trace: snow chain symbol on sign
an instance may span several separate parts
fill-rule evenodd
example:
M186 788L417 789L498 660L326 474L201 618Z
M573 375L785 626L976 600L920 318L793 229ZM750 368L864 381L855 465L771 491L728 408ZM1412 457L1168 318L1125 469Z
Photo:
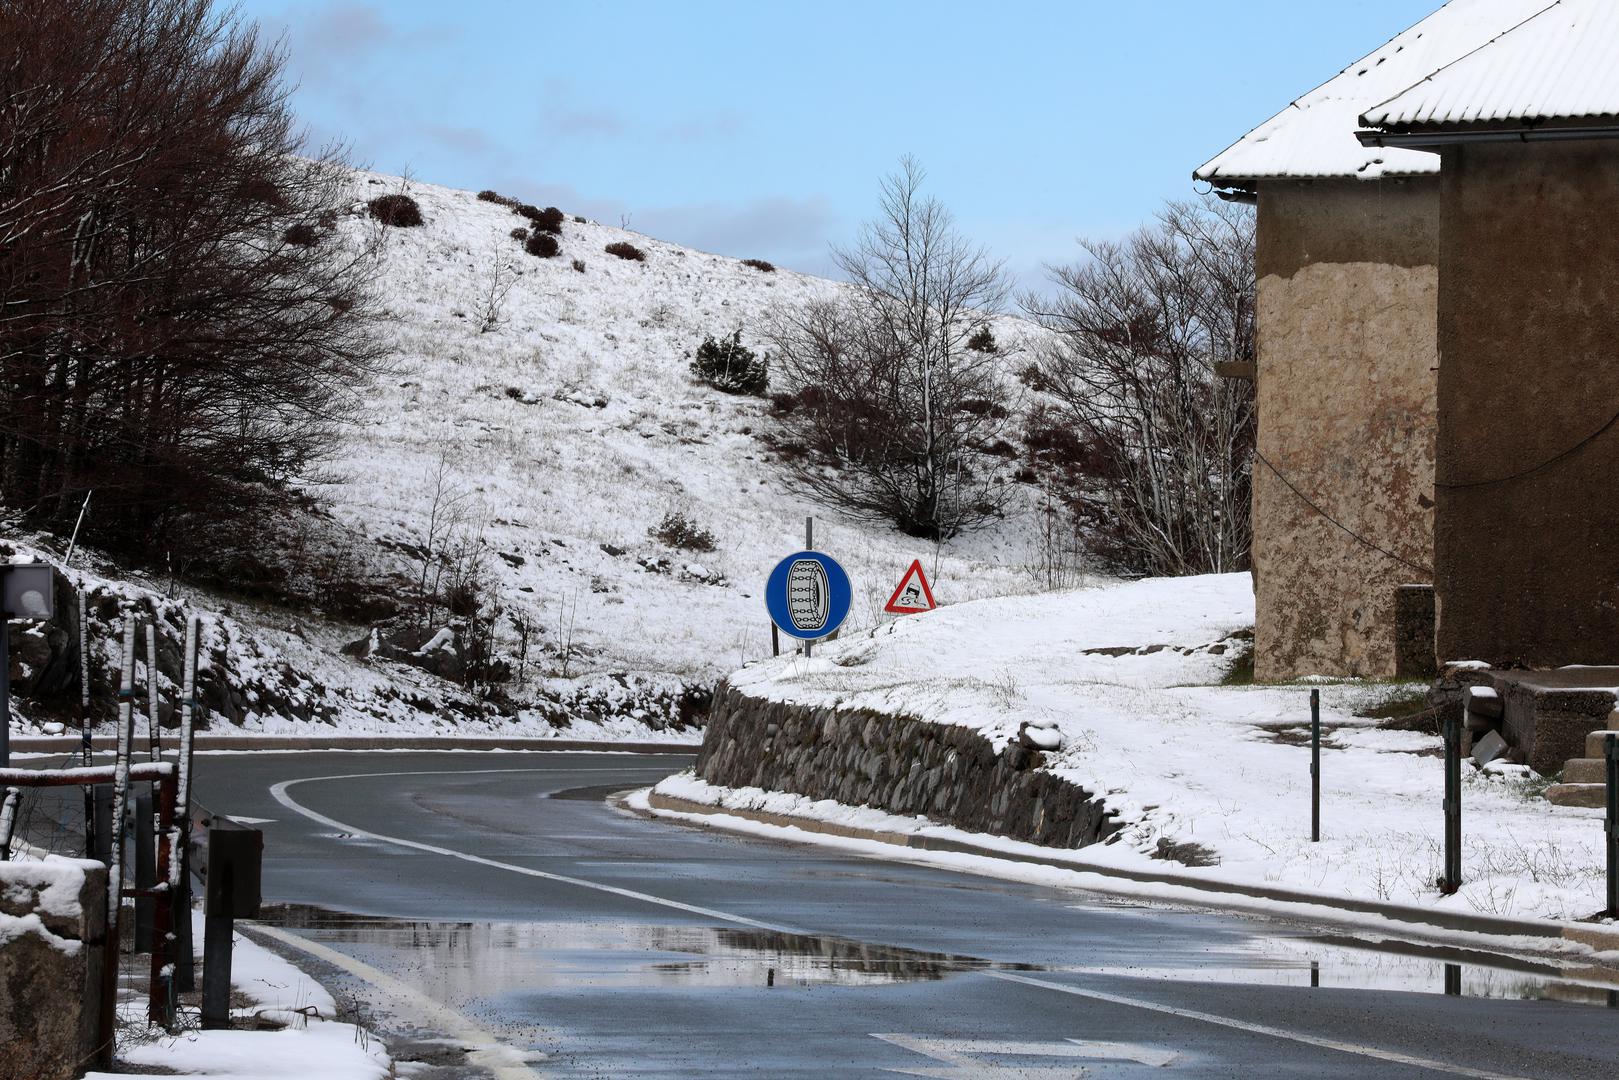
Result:
M792 637L813 641L833 634L848 616L852 603L852 587L847 574L837 561L821 552L807 550L790 555L778 563L769 576L765 591L765 600L771 619L780 630Z
M795 629L805 632L820 632L826 626L830 609L830 592L827 572L820 562L810 559L795 559L790 566L788 574L788 613Z

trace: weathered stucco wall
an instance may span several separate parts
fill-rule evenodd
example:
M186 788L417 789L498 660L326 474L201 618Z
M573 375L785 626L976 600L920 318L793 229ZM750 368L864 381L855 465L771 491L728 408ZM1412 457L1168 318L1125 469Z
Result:
M724 684L718 687L696 764L697 775L712 784L730 787L758 787L910 815L921 814L942 823L1057 847L1080 847L1105 838L1119 829L1100 801L1080 787L1040 769L1042 752L1013 743L1000 753L976 731L865 710L844 710L751 698Z
M1254 468L1254 557L1257 607L1255 675L1265 681L1310 675L1391 676L1396 672L1396 591L1399 585L1426 583L1432 562L1437 294L1438 185L1433 179L1368 181L1274 182L1260 185L1258 219L1258 446L1285 480L1260 461ZM1335 527L1310 502L1360 535L1423 570L1390 558Z
M1437 555L1438 643L1441 659L1481 659L1493 664L1538 667L1619 662L1619 427L1609 427L1619 406L1619 245L1614 236L1615 207L1619 205L1619 143L1491 143L1446 149L1443 159L1440 417Z

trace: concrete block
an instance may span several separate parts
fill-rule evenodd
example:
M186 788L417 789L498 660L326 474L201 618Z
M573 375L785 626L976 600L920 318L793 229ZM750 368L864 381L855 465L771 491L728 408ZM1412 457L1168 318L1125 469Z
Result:
M1586 739L1584 756L1588 758L1603 758L1606 753L1606 744L1610 739L1619 738L1619 732L1613 731L1600 731L1589 733Z
M1464 691L1464 701L1466 710L1470 713L1493 720L1499 720L1504 714L1504 703L1493 687L1483 686L1469 686Z
M1565 766L1560 780L1565 784L1606 784L1606 762L1598 758L1571 759Z
M1504 755L1507 751L1508 747L1506 742L1498 732L1490 731L1475 740L1471 754L1472 758L1478 765L1482 766Z
M1561 806L1603 809L1606 805L1606 791L1604 785L1594 784L1556 784L1548 788L1546 794L1548 801Z

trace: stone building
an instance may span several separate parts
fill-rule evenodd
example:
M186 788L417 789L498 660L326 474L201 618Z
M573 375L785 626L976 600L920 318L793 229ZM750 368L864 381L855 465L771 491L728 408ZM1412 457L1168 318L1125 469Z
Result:
M1356 138L1360 114L1543 8L1548 0L1455 0L1295 101L1194 173L1227 197L1257 203L1258 347L1255 371L1232 373L1256 378L1258 425L1253 498L1257 678L1277 681L1312 674L1370 677L1428 673L1434 662L1427 590L1433 575L1437 375L1439 368L1440 157L1409 146L1364 145Z
M1619 5L1609 0L1541 0L1537 14L1364 110L1362 142L1373 153L1424 152L1441 166L1438 205L1439 290L1436 561L1438 656L1530 668L1619 664L1619 235L1614 228L1619 197Z

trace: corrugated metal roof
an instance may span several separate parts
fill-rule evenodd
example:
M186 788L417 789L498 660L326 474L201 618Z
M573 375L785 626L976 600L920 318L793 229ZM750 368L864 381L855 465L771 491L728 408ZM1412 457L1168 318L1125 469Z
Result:
M1557 0L1548 7L1366 112L1362 124L1374 127L1541 121L1619 115L1619 4L1611 0Z
M1451 0L1440 9L1296 101L1196 171L1194 177L1214 183L1277 178L1373 177L1437 173L1440 164L1436 154L1397 148L1366 148L1355 139L1361 112L1474 49L1547 6L1552 0Z

